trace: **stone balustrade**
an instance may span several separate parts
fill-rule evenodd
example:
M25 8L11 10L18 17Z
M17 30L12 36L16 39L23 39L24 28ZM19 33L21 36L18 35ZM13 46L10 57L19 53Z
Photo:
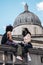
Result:
M14 54L15 50L15 48L11 46L7 45L0 45L0 65L27 65L25 61L25 63L22 63L24 62L17 59L16 58ZM43 65L43 49L39 48L38 49L34 48L30 48L32 49L29 49L29 51L31 58L31 63L30 61L28 65L31 65L29 64L34 65ZM16 60L16 61L15 62L15 60Z

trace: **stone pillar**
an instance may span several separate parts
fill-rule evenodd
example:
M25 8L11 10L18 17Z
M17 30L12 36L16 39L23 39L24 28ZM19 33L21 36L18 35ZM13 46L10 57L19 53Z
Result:
M5 65L5 56L3 52L3 65Z
M13 53L13 65L14 65L14 64L16 60L16 58Z

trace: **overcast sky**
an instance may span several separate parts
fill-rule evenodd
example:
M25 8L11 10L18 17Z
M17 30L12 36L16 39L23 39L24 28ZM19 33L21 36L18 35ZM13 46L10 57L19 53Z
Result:
M38 16L41 21L41 22L43 26L43 0L0 0L0 34L4 34L5 30L5 27L10 24L13 25L15 19L18 15L24 11L24 7L25 3L27 3L29 7L28 6L29 9L28 10L32 12Z

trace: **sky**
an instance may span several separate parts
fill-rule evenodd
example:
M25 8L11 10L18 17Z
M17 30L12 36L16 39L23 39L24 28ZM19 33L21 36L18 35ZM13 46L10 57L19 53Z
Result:
M6 26L11 24L12 26L14 22L16 17L21 13L24 11L24 6L27 2L28 6L29 9L28 10L32 12L38 16L41 22L41 23L43 27L43 0L0 0L0 34L4 34L5 32L5 30Z

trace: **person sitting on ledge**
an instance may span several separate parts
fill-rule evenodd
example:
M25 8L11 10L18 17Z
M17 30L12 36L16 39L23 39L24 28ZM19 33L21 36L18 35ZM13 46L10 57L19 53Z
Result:
M22 49L21 53L22 51L22 55L21 58L23 59L24 57L24 60L27 56L27 61L31 61L31 59L28 49L31 48L32 48L31 39L31 34L27 28L24 28L22 32L23 40L23 42L19 43L21 45ZM20 52L20 51L19 50L19 52ZM18 56L18 58L19 58L19 57Z
M13 26L9 25L6 27L6 31L2 38L1 43L2 45L11 46L15 48L15 50L14 54L16 55L17 50L18 46L16 42L13 42L12 35Z
M24 58L26 53L27 56L27 61L31 61L31 59L28 49L31 48L32 48L31 39L31 35L30 31L26 28L24 28L22 32L23 37L23 41L25 42L21 43L21 46L25 49L23 50L23 54Z

